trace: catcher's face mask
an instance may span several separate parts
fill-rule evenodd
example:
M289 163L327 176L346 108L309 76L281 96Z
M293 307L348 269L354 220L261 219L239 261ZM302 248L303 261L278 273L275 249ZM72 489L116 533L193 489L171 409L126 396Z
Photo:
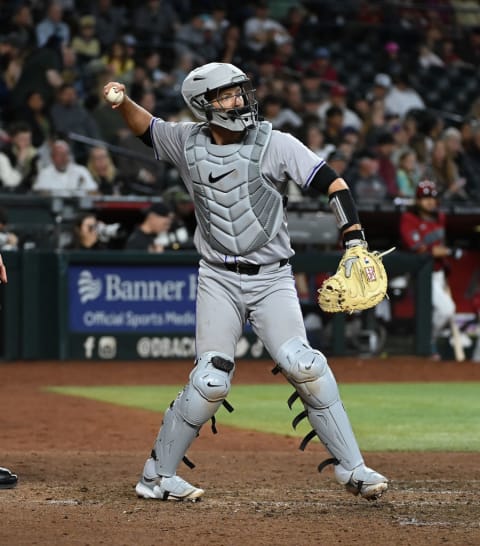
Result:
M182 89L183 98L195 116L199 119L235 132L242 131L257 124L258 118L258 105L250 79L239 69L233 65L226 63L209 63L192 71L183 82Z

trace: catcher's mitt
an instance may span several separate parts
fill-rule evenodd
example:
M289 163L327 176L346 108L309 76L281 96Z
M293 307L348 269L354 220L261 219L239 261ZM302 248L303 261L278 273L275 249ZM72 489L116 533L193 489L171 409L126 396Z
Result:
M321 309L327 312L347 312L360 311L373 307L383 300L386 295L387 287L387 275L381 258L395 249L394 248L382 253L375 251L371 252L366 248L359 245L346 250L334 275L324 281L318 292L318 302Z

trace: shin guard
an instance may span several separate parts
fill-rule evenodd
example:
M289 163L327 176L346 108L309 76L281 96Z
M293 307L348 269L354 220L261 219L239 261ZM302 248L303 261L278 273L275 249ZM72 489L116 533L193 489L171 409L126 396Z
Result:
M302 449L310 438L317 435L334 459L336 464L340 464L347 469L353 469L364 462L349 420L340 398L336 381L324 355L318 351L311 348L308 343L300 338L296 337L284 343L278 352L277 363L284 376L294 387L302 401L305 409L299 417L294 420L294 424L298 423L301 417L307 417L313 429L302 444Z

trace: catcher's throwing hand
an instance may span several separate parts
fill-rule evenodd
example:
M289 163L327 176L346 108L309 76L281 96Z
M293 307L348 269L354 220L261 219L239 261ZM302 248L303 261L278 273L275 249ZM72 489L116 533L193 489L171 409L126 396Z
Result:
M387 287L387 275L382 260L383 256L393 251L394 247L382 253L375 251L371 252L365 246L357 245L346 250L335 274L324 281L318 292L318 302L321 309L327 313L360 311L373 307L382 301L386 295Z
M112 109L118 108L123 102L125 98L126 88L124 84L117 82L109 82L104 86L103 90L103 94L106 101L112 105Z

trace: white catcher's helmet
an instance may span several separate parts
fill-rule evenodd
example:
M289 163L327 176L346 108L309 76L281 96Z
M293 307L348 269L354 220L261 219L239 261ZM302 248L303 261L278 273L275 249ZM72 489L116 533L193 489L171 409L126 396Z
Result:
M232 64L212 62L199 67L191 71L185 79L182 85L182 95L186 103L196 118L225 128L231 131L242 131L248 127L255 126L258 120L258 106L250 80L245 73ZM221 90L234 86L240 86L244 102L244 107L229 110L214 108L212 102Z

